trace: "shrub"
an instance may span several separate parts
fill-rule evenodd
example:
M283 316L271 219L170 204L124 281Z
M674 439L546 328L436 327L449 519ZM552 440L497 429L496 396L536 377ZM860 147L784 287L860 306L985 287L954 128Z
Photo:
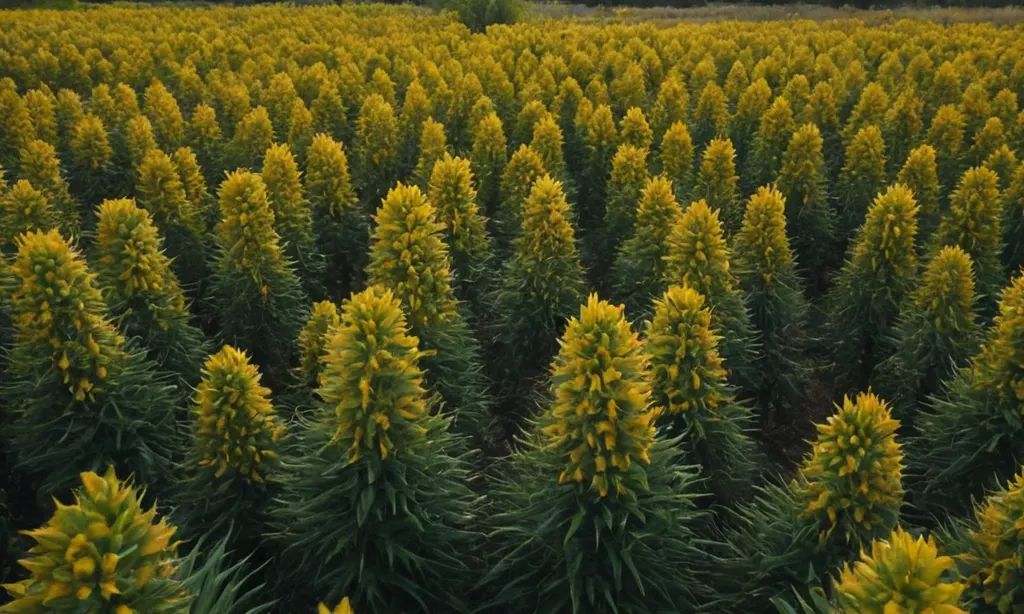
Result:
M488 26L498 24L511 24L519 21L527 10L527 6L517 0L435 0L437 7L444 10L453 10L458 16L460 21L475 32L484 32Z
M656 442L654 422L658 412L651 404L645 374L647 363L642 344L623 317L623 311L592 295L566 329L559 353L552 366L551 403L524 440L524 448L513 456L507 469L494 477L493 488L497 512L492 519L497 550L489 572L478 584L493 590L486 606L513 612L557 613L579 609L591 612L631 611L641 613L692 608L703 588L692 570L706 556L694 546L694 526L702 520L693 503L694 474L672 462L679 452L670 442ZM623 565L607 565L609 560L630 561Z
M743 497L755 473L756 449L746 433L751 423L751 409L736 402L732 391L726 382L726 373L717 350L719 338L711 328L712 314L704 305L704 298L688 286L672 286L654 304L654 315L645 328L645 345L650 357L650 381L653 403L665 411L663 420L672 435L681 437L682 454L679 463L701 467L701 476L707 480L701 487L710 490L718 502L735 501Z
M916 284L918 263L915 243L918 208L911 192L897 183L875 199L857 236L837 281L827 300L834 362L844 384L857 389L865 387L876 364L887 357L887 349L883 341L895 323L900 305Z
M423 355L408 328L398 297L376 285L344 302L341 323L329 337L320 397L324 400L287 460L295 473L272 510L276 540L283 546L286 575L301 602L311 593L335 598L346 593L361 612L425 612L434 607L449 611L465 611L464 589L470 561L463 553L473 535L466 530L475 497L468 487L468 463L458 452L459 440L447 432L448 420L431 411L420 364Z
M12 416L10 443L18 465L38 479L40 492L52 494L71 486L79 469L91 470L112 465L130 469L156 492L166 486L178 438L174 421L175 402L168 382L156 375L152 364L124 341L106 315L106 304L84 259L56 230L25 233L18 240L18 253L12 267L15 285L9 302L15 333L3 395L8 407L19 408Z

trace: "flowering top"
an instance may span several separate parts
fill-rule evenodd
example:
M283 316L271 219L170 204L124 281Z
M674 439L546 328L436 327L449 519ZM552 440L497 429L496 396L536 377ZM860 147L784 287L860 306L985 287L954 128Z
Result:
M765 285L769 287L775 284L777 272L792 271L793 259L786 233L785 199L779 191L773 188L761 187L749 200L744 216L741 229L734 239L733 247L738 256L742 256L745 265L750 267L761 276Z
M347 158L341 144L325 134L318 134L314 138L307 153L306 170L304 181L308 199L313 205L322 209L334 217L340 216L354 206L357 201L356 195L351 182Z
M423 373L418 363L423 355L418 348L418 339L410 334L398 299L391 291L380 286L373 286L355 295L344 303L341 321L328 340L322 384L318 392L322 399L334 432L333 440L345 454L348 462L353 463L367 455L384 460L395 451L396 446L424 436L427 432L418 422L427 415L426 392L423 386Z
M706 297L710 295L720 296L724 292L732 292L734 280L730 272L729 253L717 211L713 212L704 200L699 200L688 207L673 228L667 239L668 250L664 258L666 263L665 278L668 283L687 285L697 290Z
M370 283L381 284L394 290L407 308L410 325L414 330L421 326L432 326L450 318L456 311L447 248L441 236L445 226L437 221L436 210L425 198L419 187L399 184L389 191L375 217L376 225L372 238L371 259L368 269Z
M221 219L216 228L217 239L225 254L220 263L231 271L248 274L267 292L267 286L263 282L265 271L283 265L283 260L278 235L274 228L275 217L268 203L265 185L259 175L246 171L239 170L229 174L221 186L219 195Z
M535 181L546 174L546 170L539 154L529 146L522 145L511 157L504 171L501 184L502 206L503 217L508 220L519 220L520 210L528 195Z
M85 114L74 126L71 141L71 148L75 162L79 167L91 171L97 171L107 166L113 154L108 135L100 118L91 114Z
M942 248L937 256L929 262L924 272L922 282L914 295L915 304L926 316L936 329L948 332L960 332L968 330L973 326L974 315L975 289L971 259L961 248L954 246L947 246Z
M312 312L303 328L300 332L298 342L300 357L300 371L308 383L316 385L322 372L322 358L324 354L327 341L333 328L340 324L340 318L337 307L332 301L321 301L313 304Z
M688 286L671 286L661 298L655 301L655 314L646 327L646 342L651 364L650 378L654 404L665 409L672 416L689 412L700 414L718 407L724 395L721 387L727 377L717 350L719 338L711 329L711 311L704 306L704 297Z
M437 208L438 215L445 225L447 239L453 254L453 260L467 260L456 264L464 264L468 267L481 265L489 252L489 238L486 231L485 220L481 215L476 200L476 192L473 187L473 176L469 161L463 158L453 157L446 155L436 163L430 176L428 196L428 201ZM464 274L466 269L459 269Z
M204 365L203 378L196 392L193 414L195 427L194 440L199 466L211 472L216 479L226 475L262 483L266 474L266 468L277 460L277 443L285 431L285 427L275 414L269 398L270 390L260 384L261 376L256 366L250 363L246 354L226 344L221 351L211 356Z
M801 493L807 503L803 515L816 519L823 528L821 538L826 540L837 528L848 543L865 543L880 530L888 530L896 520L902 500L902 453L894 435L899 423L891 417L888 405L872 393L860 393L854 403L848 396L824 425L817 425L818 435L811 452L800 469Z
M631 107L623 118L620 123L620 143L631 145L642 150L646 150L650 149L653 143L653 133L643 112L639 107Z
M106 200L99 208L96 232L96 247L98 254L96 265L97 275L111 305L128 303L139 298L143 298L156 324L166 331L172 320L188 317L184 296L176 278L170 270L170 259L161 251L161 242L149 212L138 208L131 199Z
M921 145L910 152L897 178L898 182L911 190L921 210L922 217L926 219L933 219L937 217L939 212L939 195L940 189L938 180L935 149L929 145Z
M911 192L904 186L896 184L877 196L868 212L867 217L859 233L852 260L854 266L860 270L899 276L914 275L917 269L917 254L914 243L917 231L917 219L918 207Z
M198 213L187 199L183 185L177 171L177 167L172 159L159 149L154 149L148 152L138 169L137 189L140 195L140 204L153 215L154 221L163 229L170 225L181 225L199 234L203 231L202 222Z
M975 360L975 367L977 374L976 386L987 390L1016 408L1024 415L1024 275L1017 275L1009 286L1003 290L999 304L999 313L995 318L995 323L989 340Z
M872 542L870 553L862 551L860 560L852 566L846 563L836 586L840 614L967 614L959 606L960 598L965 588L963 584L946 580L942 577L955 569L955 561L949 556L939 556L937 548L931 538L915 537L898 527L886 540L879 539Z
M970 533L973 549L962 557L972 572L968 582L972 589L976 589L988 605L996 607L1001 614L1013 612L1021 607L1020 585L1024 566L1019 549L1024 540L1024 474L1018 474L1014 480L1005 487L989 495L976 512L976 527Z
M54 227L56 222L52 210L46 197L41 191L37 190L26 180L19 180L7 194L0 193L0 248L6 249L14 246L15 240L21 233L36 230L48 230Z
M70 505L57 504L56 512L43 528L25 532L35 543L20 564L30 572L30 577L22 582L4 586L15 600L6 606L12 612L109 612L119 614L166 613L187 611L190 597L186 588L174 578L177 543L170 542L176 531L164 518L155 524L156 508L143 512L140 495L132 487L119 482L112 468L102 477L92 472L81 473L83 487L75 492L75 503Z
M322 602L318 607L318 614L354 614L354 610L352 608L348 597L344 597L335 609L332 610Z
M393 161L398 152L398 126L393 107L380 94L372 94L364 100L359 113L356 138L361 162L369 167L381 167Z
M76 235L80 227L78 207L70 194L68 184L62 173L60 163L55 148L50 144L40 140L32 140L19 154L20 178L28 181L46 196L56 215L62 231L70 235Z
M118 365L124 356L121 349L123 340L105 317L106 305L95 282L95 275L88 270L85 260L55 229L47 232L30 232L18 238L18 254L12 269L20 282L11 299L12 310L16 327L16 344L37 344L49 354L50 360L77 401L90 399L103 390L101 383L109 376L109 370Z
M727 139L713 139L708 145L702 156L693 196L703 199L712 210L719 212L728 231L734 232L738 229L742 215L738 205L738 177L736 173L735 158L736 154L731 141Z
M655 441L654 421L658 412L650 405L650 394L645 374L647 359L637 335L623 317L623 308L614 306L591 295L577 317L571 320L562 338L561 349L552 366L553 405L541 421L546 448L566 457L566 466L559 477L560 483L578 482L603 497L612 493L623 495L643 485L644 480L631 471L634 461L650 463L650 450Z
M302 244L303 240L313 241L313 224L311 212L305 201L298 166L288 145L278 144L268 149L264 156L262 170L260 176L266 186L267 198L274 214L275 226L281 236L295 246Z
M546 170L554 176L559 177L564 173L563 144L563 137L561 129L550 113L543 116L534 126L530 147L538 153Z
M949 208L941 220L936 235L937 245L957 245L963 248L976 262L980 262L985 254L993 255L998 253L1001 236L1000 219L1002 208L1002 200L998 185L998 176L992 171L983 167L976 167L965 172L950 199Z

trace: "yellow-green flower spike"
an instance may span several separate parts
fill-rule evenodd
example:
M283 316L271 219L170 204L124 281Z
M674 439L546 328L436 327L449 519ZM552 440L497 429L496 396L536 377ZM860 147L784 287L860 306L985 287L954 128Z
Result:
M442 238L445 226L437 221L436 211L418 187L399 184L389 191L375 217L376 227L373 233L370 260L367 271L371 284L381 284L393 290L407 308L410 325L414 331L425 326L433 326L456 316L455 300L448 260L448 250Z
M96 115L88 114L82 117L73 129L70 145L75 164L80 168L90 172L95 172L105 168L109 164L113 153L110 144L108 135L101 120Z
M561 129L550 113L543 116L534 126L530 148L537 152L546 171L555 177L562 177L565 172L565 164L563 154L563 137Z
M869 124L856 133L846 150L845 163L840 174L839 189L844 202L841 214L841 234L848 238L864 221L864 217L872 201L885 188L886 178L886 146L881 132L875 124Z
M328 81L320 86L317 95L310 108L313 120L313 129L316 134L326 134L334 138L342 138L346 136L348 131L347 119L347 109L337 87Z
M712 210L704 200L699 200L688 206L668 237L668 251L665 257L665 277L670 285L683 284L695 289L707 298L731 290L733 278L730 272L729 254L718 212Z
M315 236L312 213L304 197L298 165L288 145L273 145L265 154L260 176L266 186L267 198L274 215L275 229L286 244L289 255L296 263L312 257L315 250Z
M982 128L975 135L968 154L969 161L973 164L982 164L986 158L1002 146L1006 144L1007 140L1004 127L1001 120L995 117L992 117L987 120Z
M195 153L189 147L182 147L175 151L172 158L183 186L190 209L204 219L208 217L210 208L209 195L206 181Z
M632 235L637 207L644 187L650 178L647 162L648 151L625 143L618 148L612 161L612 168L607 190L608 194L604 219L605 240L602 259L607 267L623 239Z
M728 103L725 94L719 86L713 82L708 82L701 92L693 113L693 134L695 145L700 152L713 138L726 136L729 117Z
M523 145L512 155L504 171L501 184L501 199L498 218L502 242L507 244L521 231L521 209L529 194L535 181L547 173L540 155L529 146Z
M354 614L354 611L350 604L349 597L344 597L337 607L332 610L326 605L322 603L318 605L318 614Z
M313 116L300 97L294 101L290 114L289 128L287 134L287 143L291 150L300 159L304 159L308 148L314 136Z
M968 592L1001 614L1010 614L1019 610L1024 602L1019 589L1024 570L1019 552L1024 533L1024 474L1018 474L1009 484L988 495L982 504L977 507L974 526L969 532L970 544L968 551L959 557L964 565Z
M269 398L270 390L260 384L261 376L256 366L250 363L247 354L227 345L206 361L201 382L196 392L193 410L194 430L193 443L200 468L211 473L214 478L236 478L263 484L268 473L278 461L277 444L286 431L285 426L275 413Z
M204 165L211 164L222 147L224 139L215 109L209 105L199 104L193 111L187 129L187 141L190 145L204 161Z
M28 145L35 137L35 130L28 110L24 102L11 82L13 87L3 89L0 93L0 109L3 113L5 120L4 138L0 141L4 160L16 160L19 151Z
M360 110L356 128L355 149L358 164L360 185L365 186L368 197L373 202L382 197L393 183L393 176L397 169L399 141L398 126L393 107L380 94L371 94L365 98Z
M793 240L793 246L802 265L809 271L820 271L831 254L830 244L834 233L834 220L827 193L827 171L823 152L824 140L817 125L808 123L799 128L792 137L783 158L783 163L776 185L785 198L787 223Z
M1009 286L1003 290L1000 298L998 314L988 342L974 362L976 374L975 387L986 391L1013 407L1019 407L1020 399L1024 397L1024 352L1021 348L1020 338L1024 332L1024 276L1018 274Z
M694 180L694 147L689 131L685 123L677 122L671 125L664 134L658 154L659 160L663 174L671 180L676 198L680 202L690 202L690 198Z
M1009 186L1004 194L1004 219L1002 225L1003 239L1005 246L1003 257L1003 263L1008 271L1019 271L1024 265L1024 241L1015 240L1015 238L1024 236L1024 164L1020 164L1014 173Z
M748 191L755 187L773 183L782 166L784 154L797 127L789 101L783 97L778 97L762 116L747 163L747 171L744 175L744 181ZM732 232L738 228L731 228Z
M926 144L911 150L904 164L897 177L897 181L911 190L920 208L920 217L923 236L930 233L938 223L940 187L938 179L936 150L931 146Z
M231 162L238 168L256 168L267 149L273 145L275 140L275 130L270 115L265 107L257 106L245 114L235 128L231 142L229 146Z
M298 341L299 353L299 369L305 383L314 388L318 386L323 368L322 358L325 353L326 344L333 329L340 324L340 317L336 303L329 301L321 301L313 304L312 312L299 335Z
M661 143L664 136L674 124L685 124L688 118L689 96L687 89L677 76L671 74L660 85L657 97L651 109L651 126L657 143Z
M860 393L854 402L847 396L825 424L817 425L818 435L811 452L802 465L797 480L797 491L805 503L803 515L818 523L822 541L837 539L843 543L866 545L871 539L887 533L896 523L903 497L902 476L902 453L894 435L899 423L892 418L887 404L872 393Z
M45 231L54 228L57 221L46 197L41 191L37 190L27 181L23 179L17 182L8 194L0 193L0 251L9 252L16 248L16 239L21 233L40 230Z
M155 81L145 90L143 112L153 125L157 142L160 147L169 151L175 149L184 143L184 122L177 102L174 97L160 81Z
M985 158L983 166L996 173L999 178L999 186L1001 190L1006 190L1012 180L1013 174L1018 167L1018 161L1015 153L1008 145L1004 143Z
M739 199L735 159L736 154L730 139L713 139L703 153L692 197L704 200L711 209L719 212L726 232L730 235L738 230L742 219L742 210Z
M357 199L351 182L347 157L340 142L336 141L326 134L318 134L314 139L307 154L306 169L304 183L307 196L314 208L329 216L340 217L356 205Z
M937 109L924 141L935 149L939 171L939 176L943 186L943 192L947 194L960 176L962 171L962 158L964 154L965 123L962 115L953 105L945 105Z
M125 129L125 145L132 170L136 171L149 152L157 148L156 142L151 122L142 114L131 118L128 122Z
M274 227L275 217L269 203L265 185L259 175L246 171L237 171L228 175L221 186L219 195L221 219L216 228L217 240L223 250L220 266L234 274L243 274L260 286L260 293L266 296L270 289L263 281L269 270L284 266L279 236Z
M619 128L621 144L628 144L643 150L649 150L653 143L653 132L648 123L647 119L642 110L638 107L630 107L621 121Z
M448 153L447 138L444 125L435 121L431 118L426 118L420 130L420 138L418 146L418 158L413 174L416 185L425 191L427 187L436 162Z
M919 613L948 614L966 614L966 610L960 608L960 601L965 585L949 578L955 573L956 562L950 557L940 555L932 538L914 537L898 526L887 538L873 540L870 552L862 551L860 560L852 565L846 563L836 586L838 612L845 614L914 614Z
M39 139L55 145L57 144L57 129L54 108L55 99L51 91L47 88L45 92L38 89L31 89L22 97L30 119L33 125L35 136Z
M936 330L951 334L961 331L970 331L974 325L975 285L971 257L958 246L946 246L941 249L936 257L929 262L922 276L921 284L912 297L915 304L933 325Z
M91 472L81 473L82 487L76 490L72 505L57 504L57 510L44 527L24 533L36 543L20 563L30 574L28 580L5 586L13 601L4 608L14 612L109 612L119 614L150 612L185 612L192 597L176 575L177 542L171 542L177 530L163 519L155 523L156 509L143 510L140 495L131 485L120 482L111 467L104 476Z
M581 188L586 188L584 202L601 202L604 197L606 184L611 165L611 161L618 146L618 134L611 108L604 104L597 106L587 118L583 133L583 141L586 160L585 181ZM582 109L585 103L580 104ZM577 117L577 122L582 118Z
M410 334L398 297L392 291L379 286L373 286L345 301L340 322L328 339L321 386L318 392L328 416L327 423L335 430L331 441L344 452L350 464L366 455L384 460L399 446L426 435L426 430L419 423L428 413L420 359L423 355L418 348L418 339Z
M74 127L85 114L84 106L78 94L68 89L62 89L57 93L55 107L55 115L57 124L58 138L62 149L69 147Z
M770 289L781 283L789 283L792 279L794 263L786 233L785 199L779 191L773 188L761 187L749 200L744 215L742 225L733 242L733 248L738 257L749 268L751 273L759 276L765 287Z
M888 95L882 87L876 82L871 82L863 89L842 134L844 142L848 146L860 131L870 125L879 126L884 125L886 114L890 109L890 100Z
M475 128L473 139L472 151L470 156L471 166L478 183L479 202L488 216L493 217L497 214L500 195L500 186L507 162L507 145L502 123L497 114L492 112L479 122Z
M655 296L663 289L665 266L666 242L669 234L682 215L682 210L673 193L673 184L662 175L648 181L643 190L636 212L636 220L633 235L623 242L613 265L613 272L617 293L624 301L628 313L638 312L647 307L651 297Z
M746 87L740 96L736 105L735 115L732 119L731 137L740 151L748 152L751 146L754 134L757 130L762 117L769 107L772 99L772 89L763 78L756 80Z
M884 135L888 149L887 154L888 161L893 170L904 162L915 144L920 142L923 130L923 122L922 117L924 104L913 88L908 88L901 93L892 107L887 111L883 127Z
M159 149L152 149L145 157L138 169L137 189L141 206L151 213L156 224L166 232L173 228L184 228L196 234L202 234L205 226L201 217L188 200L174 161Z
M964 249L974 262L980 290L992 300L1005 281L1001 260L1001 218L1003 206L996 173L986 168L979 167L970 169L964 173L956 189L950 197L949 207L940 220L934 239L935 246L955 245Z
M56 151L52 145L40 140L32 140L20 152L20 178L28 181L46 196L56 216L61 230L69 236L77 236L81 223L77 203L71 195L68 184L62 172Z
M530 100L525 103L515 119L514 132L514 136L520 144L528 143L531 139L536 125L540 120L550 114L541 100Z
M142 306L136 302L141 300L155 325L165 331L176 325L184 324L190 316L186 307L184 296L176 278L170 269L170 259L161 252L161 243L150 213L137 207L134 201L126 199L104 201L99 208L96 232L96 266L97 277L110 305L138 309Z
M811 96L811 90L810 83L806 75L797 73L793 76L787 84L781 95L787 100L792 110L795 119L802 117L805 109Z
M83 257L54 229L47 232L32 232L21 235L18 240L18 253L12 269L19 282L11 300L12 314L16 329L14 342L27 348L37 346L39 356L47 356L49 364L60 374L62 382L76 401L90 400L103 391L105 380L121 367L125 356L122 350L123 340L105 316L106 305L95 282L95 275L90 272ZM30 369L32 365L14 365Z
M731 105L737 104L740 97L750 84L750 80L748 72L745 66L738 58L732 65L727 75L723 88L729 100Z
M552 365L552 405L540 422L546 448L564 457L566 464L558 479L561 484L576 484L603 497L628 495L632 491L643 489L645 482L640 464L650 464L650 451L655 442L654 422L658 413L651 404L649 387L645 375L648 361L639 338L624 318L623 308L614 306L591 295L576 317L571 320L561 341L561 350Z
M655 304L654 316L646 326L646 342L651 364L650 378L654 405L666 409L668 417L676 417L682 414L698 415L713 414L726 395L722 387L725 383L726 373L717 349L719 338L712 330L710 310L704 307L704 297L688 286L671 286Z
M458 296L464 300L479 300L487 264L491 257L490 238L486 226L486 220L480 213L474 188L470 160L447 155L437 162L430 177L428 196L428 201L436 207L439 217L446 226L445 240L450 249L452 270L455 274L456 289Z

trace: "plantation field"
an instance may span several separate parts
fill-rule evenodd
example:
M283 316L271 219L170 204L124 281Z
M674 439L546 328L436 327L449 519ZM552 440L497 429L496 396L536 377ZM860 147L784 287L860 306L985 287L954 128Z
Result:
M449 15L396 6L183 8L120 5L76 11L0 11L0 577L0 612L73 614L754 613L1024 613L1024 163L1024 28L1015 17L977 23L896 18L685 22L656 12L532 20L473 33Z

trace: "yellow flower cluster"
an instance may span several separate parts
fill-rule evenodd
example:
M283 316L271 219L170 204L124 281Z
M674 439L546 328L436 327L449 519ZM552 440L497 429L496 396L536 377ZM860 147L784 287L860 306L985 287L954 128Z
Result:
M16 238L22 233L37 230L48 230L54 227L55 221L50 205L45 195L40 191L36 189L26 179L18 180L8 194L0 193L0 247L12 247ZM4 186L0 185L0 191Z
M369 270L370 283L378 283L394 289L408 310L410 324L414 330L421 326L430 326L449 320L456 313L446 246L441 238L445 225L437 221L436 210L426 199L418 187L399 184L389 191L377 214Z
M1020 587L1024 579L1024 557L1021 546L1024 535L1024 474L1019 474L1006 488L989 495L977 512L977 527L969 533L975 549L962 557L973 572L967 580L969 585L980 594L988 605L993 606L1002 614L1008 614L1019 611L1024 604L1024 596L1020 595Z
M712 411L717 407L723 396L719 385L725 381L726 375L717 348L719 337L711 330L711 313L704 305L704 298L696 291L686 286L671 286L661 299L655 302L655 315L647 324L647 350L651 356L650 378L655 403L673 415L683 413Z
M188 317L184 295L170 268L170 260L161 250L161 243L149 213L141 209L131 199L107 200L100 206L96 234L97 249L99 256L96 265L98 275L103 282L104 291L110 294L113 304L128 303L138 298L144 298L156 324L167 331L172 321Z
M1024 327L1024 275L1017 275L1010 286L1003 291L999 306L999 314L995 319L995 325L989 341L975 360L976 386L993 394L1011 405L1020 407L1024 399Z
M870 208L854 249L852 261L854 266L864 271L884 272L897 276L911 274L917 270L917 252L914 244L917 231L917 219L918 207L912 193L904 186L896 184L877 196Z
M422 372L418 362L424 354L418 348L418 339L410 334L398 299L392 291L379 286L373 286L344 302L341 320L328 339L322 383L318 393L331 417L329 423L334 431L333 440L344 452L350 464L369 454L383 460L394 452L396 445L425 436L428 431L417 423L428 412Z
M960 247L946 246L941 249L939 253L928 265L925 269L921 283L914 295L915 304L933 324L937 330L950 332L968 330L972 324L975 295L975 288L971 259Z
M668 251L665 257L666 266L665 277L669 283L688 285L705 294L721 295L732 288L728 250L719 216L719 211L713 211L703 199L691 204L673 228L667 240Z
M786 235L785 199L779 191L773 188L761 187L749 200L739 233L735 237L733 247L738 254L743 254L749 261L745 263L760 274L766 287L772 287L776 282L776 272L791 270L793 263L793 258Z
M562 348L552 366L553 403L542 422L546 448L566 458L566 466L559 478L560 483L580 483L604 497L612 493L623 495L645 483L635 475L635 461L650 464L650 452L655 440L654 422L659 412L650 405L650 393L645 373L648 361L638 337L623 317L623 308L614 306L591 295L577 317L571 320L562 339Z
M954 559L940 555L932 539L916 538L898 527L886 540L872 541L870 554L862 551L861 559L852 566L846 564L836 587L840 613L845 614L967 614L958 606L965 586L946 577L955 569Z
M337 307L332 301L321 301L314 304L311 314L299 335L298 343L300 358L300 370L307 382L318 383L322 372L322 360L328 340L332 331L341 321Z
M266 271L283 265L278 233L274 229L274 215L269 205L265 186L259 175L246 171L236 171L228 176L220 188L220 200L221 220L217 227L218 241L225 251L222 263L236 272L248 274L261 288L261 292L267 294L268 288L263 281Z
M82 488L75 493L75 503L70 505L57 504L57 510L45 527L25 532L36 543L20 563L31 574L27 580L4 586L14 599L4 610L13 612L110 612L114 614L144 614L148 612L186 612L190 595L174 577L177 544L171 542L176 530L163 519L155 524L156 508L143 511L139 494L130 486L120 483L111 467L103 477L91 472L81 473Z
M354 614L354 611L350 604L349 597L344 597L337 607L332 610L322 602L318 607L318 614Z
M814 519L822 525L821 538L828 539L837 530L847 542L867 543L878 530L888 530L895 521L902 502L902 453L894 435L900 423L891 418L889 407L873 393L862 393L852 402L847 396L835 415L830 417L825 424L817 426L818 436L811 453L799 471L798 488L806 503L803 515Z
M269 399L270 390L260 384L261 375L245 354L227 345L205 362L202 381L197 390L193 412L195 423L194 443L199 459L199 466L210 469L216 479L226 475L263 483L267 466L272 466L278 457L275 447L287 429L276 415Z
M62 379L76 400L92 399L103 390L103 383L119 366L125 355L122 350L123 340L105 317L105 304L95 283L95 275L88 270L85 260L54 230L47 232L33 232L21 235L18 241L18 254L12 269L21 282L11 298L15 319L17 344L38 344L45 348Z

